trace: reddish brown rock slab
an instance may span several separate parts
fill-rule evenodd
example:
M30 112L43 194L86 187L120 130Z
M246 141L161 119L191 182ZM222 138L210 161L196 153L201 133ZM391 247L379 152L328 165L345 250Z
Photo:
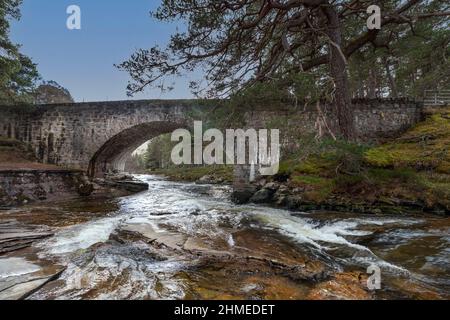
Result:
M332 279L318 284L309 293L307 297L308 300L369 300L373 298L371 293L367 290L367 275L356 272L352 272L348 273L338 273L334 275Z
M148 242L158 243L176 251L183 250L182 248L186 240L186 236L185 235L164 230L156 230L152 225L143 223L144 224L130 224L123 225L121 228L122 231L139 233L144 237L148 239Z

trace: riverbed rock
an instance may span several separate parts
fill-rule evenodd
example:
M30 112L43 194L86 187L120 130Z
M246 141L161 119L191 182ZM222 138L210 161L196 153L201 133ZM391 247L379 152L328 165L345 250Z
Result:
M236 204L243 204L248 203L251 198L254 194L254 191L250 190L234 190L231 195L231 200Z
M26 226L22 225L17 222L12 220L13 221L5 221L0 224L0 255L25 248L31 245L35 241L50 237L53 233L34 226Z
M26 282L20 282L0 292L0 300L23 300L30 296L41 288L46 284L58 278L60 274L61 274L63 270L51 276L46 277L27 280L23 280Z
M87 196L91 195L94 190L94 185L91 183L81 183L83 184L79 184L77 190L79 195L83 196Z
M219 177L216 177L212 175L205 175L196 181L197 184L220 184L224 182L223 178Z
M270 182L265 185L264 184L264 189L266 189L274 192L281 186L278 183L274 182Z
M105 188L112 188L129 192L134 193L145 191L149 189L149 184L136 179L130 180L117 180L99 179L95 179L95 183Z
M130 223L125 225L121 228L121 231L138 233L139 234L146 238L148 243L154 244L158 246L164 246L172 250L176 251L180 251L185 243L187 238L185 235L168 231L157 231L149 224L134 224Z
M367 289L367 275L357 272L341 273L335 274L331 280L320 283L312 289L307 297L310 300L368 300L372 298L372 296Z
M274 191L269 189L264 188L255 193L250 199L250 202L255 203L267 203L271 201Z
M30 296L49 282L57 279L61 275L65 268L59 266L51 265L44 267L30 262L23 258L14 257L12 258L0 258L0 273L2 276L0 279L0 300L23 300Z
M121 181L132 180L135 178L131 175L126 173L113 172L109 172L105 175L105 179L115 181Z

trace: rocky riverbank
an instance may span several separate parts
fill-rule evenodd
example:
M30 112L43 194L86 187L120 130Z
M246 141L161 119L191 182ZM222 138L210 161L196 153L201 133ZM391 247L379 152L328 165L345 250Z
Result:
M171 182L154 176L136 176L150 185L148 191L121 198L86 197L48 203L36 203L6 211L0 211L0 233L4 234L5 253L0 254L0 297L6 299L284 299L447 299L450 291L447 273L448 255L445 249L448 241L449 219L430 215L412 216L390 216L324 212L307 214L252 205L234 206L228 199L230 188L226 186ZM373 263L379 265L382 271L382 290L371 291L368 286L367 266Z
M76 170L60 167L55 165L39 163L28 145L22 142L12 139L0 137L0 208L8 208L25 204L36 201L49 201L81 196L89 196L92 194L99 194L108 195L112 197L128 195L132 193L144 191L148 189L148 184L136 180L133 176L123 174L111 174L102 179L96 179L92 182L82 170Z
M63 169L17 169L13 170L0 170L0 207L10 207L24 204L35 201L52 200L78 195L87 196L93 192L94 188L83 172Z
M285 183L273 182L267 182L263 179L256 184L256 193L244 194L244 198L250 196L248 202L259 204L266 204L291 210L307 212L312 211L335 211L371 214L405 214L429 212L434 214L445 215L449 215L449 209L445 207L428 205L423 201L419 199L411 200L399 198L366 199L358 198L353 198L349 195L335 194L330 196L323 200L315 201L308 198L308 187L292 187L289 182Z

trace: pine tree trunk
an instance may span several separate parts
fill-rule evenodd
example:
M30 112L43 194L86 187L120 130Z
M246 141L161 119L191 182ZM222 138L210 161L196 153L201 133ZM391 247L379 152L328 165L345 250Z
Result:
M354 141L356 138L354 119L354 111L352 106L349 88L349 82L347 72L346 60L341 49L342 41L341 28L338 13L330 6L323 9L328 21L327 30L327 34L332 43L330 41L330 71L335 84L335 91L334 112L337 120L340 136L349 141Z

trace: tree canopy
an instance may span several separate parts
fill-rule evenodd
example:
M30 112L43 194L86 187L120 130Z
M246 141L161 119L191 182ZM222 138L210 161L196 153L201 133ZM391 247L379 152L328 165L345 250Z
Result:
M415 33L415 27L423 21L432 20L431 29L448 26L449 2L444 0L346 0L163 0L161 6L152 14L157 20L184 23L185 28L173 34L166 49L156 46L149 49L140 49L118 67L130 72L131 80L128 86L129 95L144 90L148 85L164 89L171 88L165 82L168 76L177 76L199 69L204 71L205 77L199 81L193 81L190 86L194 92L207 97L227 97L261 82L284 81L286 86L292 85L292 79L298 79L297 75L314 72L326 70L317 77L315 81L331 84L335 113L343 136L349 138L354 137L353 118L351 104L351 80L347 77L353 57L359 55L362 63L371 50L386 48L385 60L385 71L396 62L390 57L395 55L394 45L399 48L407 42L407 38ZM368 30L366 24L368 17L367 8L371 5L378 5L381 9L381 29ZM374 79L379 70L372 70ZM361 78L369 79L367 73Z
M12 42L9 37L10 25L11 19L20 19L20 12L19 7L23 0L2 0L0 3L0 89L0 104L12 104L22 102L31 102L32 98L30 94L34 89L36 80L40 77L32 60L20 52L20 46Z
M59 84L55 81L49 80L51 81L45 81L36 88L33 93L34 101L35 104L54 104L69 103L73 103L74 99L68 89L65 88Z

